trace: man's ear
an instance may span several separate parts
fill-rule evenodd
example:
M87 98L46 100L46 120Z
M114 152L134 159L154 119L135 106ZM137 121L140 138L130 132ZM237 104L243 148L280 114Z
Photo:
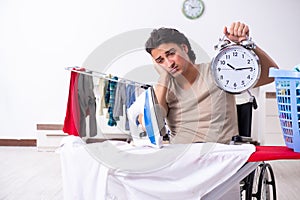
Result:
M181 44L182 49L186 52L184 53L188 53L188 48L186 44Z

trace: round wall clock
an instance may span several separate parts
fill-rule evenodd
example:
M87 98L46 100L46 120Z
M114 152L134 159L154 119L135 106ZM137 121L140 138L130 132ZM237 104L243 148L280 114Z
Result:
M203 13L204 9L204 2L203 4L202 0L186 0L183 2L182 11L183 13L187 18L192 19L196 19L200 17Z

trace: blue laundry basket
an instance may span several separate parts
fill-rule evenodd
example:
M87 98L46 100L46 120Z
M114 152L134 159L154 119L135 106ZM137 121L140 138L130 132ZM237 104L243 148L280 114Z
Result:
M289 70L283 70L271 68L269 73L269 77L274 77L276 86L276 94L280 123L284 139L286 146L292 149L296 152L300 152L300 72L293 71Z

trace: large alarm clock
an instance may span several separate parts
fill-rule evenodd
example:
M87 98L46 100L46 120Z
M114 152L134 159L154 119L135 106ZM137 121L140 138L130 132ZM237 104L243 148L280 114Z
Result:
M220 41L215 47L218 51L216 56L212 60L211 66L214 79L218 87L227 92L237 94L242 93L255 86L260 76L260 70L261 72L260 64L258 56L254 52L255 44L251 40L247 40L240 43L235 43L228 40L223 37Z

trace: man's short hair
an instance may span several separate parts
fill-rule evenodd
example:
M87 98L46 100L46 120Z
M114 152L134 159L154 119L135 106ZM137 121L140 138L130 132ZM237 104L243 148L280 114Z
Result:
M189 41L184 34L175 29L171 28L158 28L160 29L155 29L152 31L150 36L145 45L145 48L148 53L151 54L152 50L156 48L162 44L169 43L174 43L178 45L180 45L185 44L188 48L188 56L192 63L195 63L196 57L194 52L191 48Z

